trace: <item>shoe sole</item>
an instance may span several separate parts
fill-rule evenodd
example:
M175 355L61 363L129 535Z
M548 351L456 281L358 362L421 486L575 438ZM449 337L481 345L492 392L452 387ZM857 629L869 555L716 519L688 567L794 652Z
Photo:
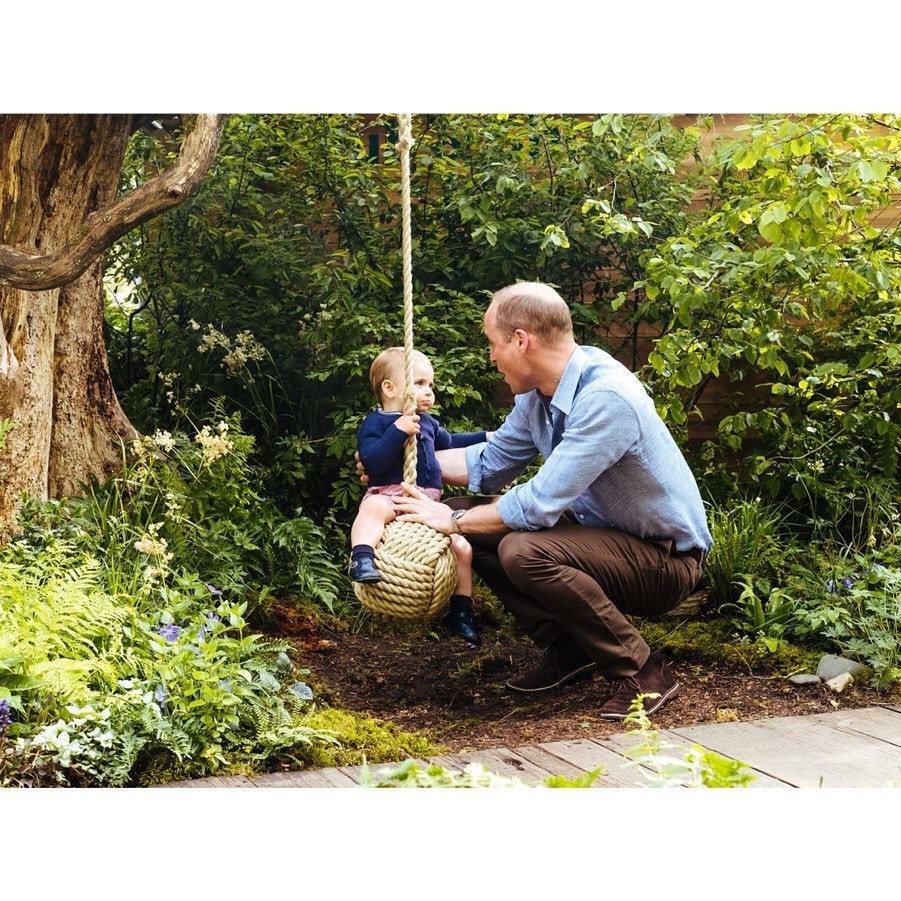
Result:
M681 685L677 681L666 693L657 698L653 699L653 706L645 709L645 713L649 716L657 711L662 706L679 692ZM598 716L603 719L614 720L624 720L628 713L615 713L611 712L605 713L601 711Z
M526 694L535 694L550 691L577 680L585 677L594 672L597 668L597 663L591 662L568 674L555 683L535 688L527 688L516 686L507 681L506 686L510 691Z
M375 577L368 577L358 578L350 577L351 581L363 584L370 583L374 583L382 581L382 576L377 576Z

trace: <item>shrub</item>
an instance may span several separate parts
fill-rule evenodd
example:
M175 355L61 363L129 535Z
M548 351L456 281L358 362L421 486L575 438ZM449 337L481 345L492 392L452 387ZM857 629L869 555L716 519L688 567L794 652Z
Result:
M713 542L711 550L705 562L704 575L710 591L710 604L719 610L724 605L737 602L742 589L742 578L764 578L771 575L780 558L779 540L782 517L759 498L717 503L708 504L708 522Z

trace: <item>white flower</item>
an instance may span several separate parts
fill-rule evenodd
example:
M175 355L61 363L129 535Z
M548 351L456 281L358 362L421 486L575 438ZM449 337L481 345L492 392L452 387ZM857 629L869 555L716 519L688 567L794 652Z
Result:
M227 454L233 448L233 443L226 437L227 423L221 422L219 426L219 434L213 434L208 426L204 426L196 436L195 441L202 446L202 464L208 465L217 459Z
M152 439L154 444L158 447L166 451L172 450L176 443L170 432L166 431L156 430Z
M243 331L236 336L234 347L230 348L223 358L223 363L230 375L237 375L241 369L246 367L248 362L262 360L265 356L265 348L254 337L250 331Z
M207 325L207 330L197 348L198 352L204 353L217 347L222 347L227 351L231 349L231 343L228 337L211 325Z
M142 579L145 588L150 588L154 585L166 575L166 569L162 567L157 567L147 566L141 571Z
M167 553L167 543L166 539L158 537L158 532L164 523L156 523L148 526L148 532L143 534L139 540L134 543L135 549L144 554L151 557L158 557L161 561L165 563L172 559L172 553Z

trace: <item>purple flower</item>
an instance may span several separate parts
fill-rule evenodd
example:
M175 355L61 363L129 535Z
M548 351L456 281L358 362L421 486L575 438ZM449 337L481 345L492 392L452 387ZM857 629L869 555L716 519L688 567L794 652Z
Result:
M179 635L180 629L179 627L173 624L165 624L160 626L158 630L159 635L169 642L175 641Z
M835 582L833 579L829 579L826 584L826 592L832 594L835 590Z
M853 582L850 576L845 576L842 581L843 586L848 589L852 588Z
M158 684L154 692L154 698L157 703L161 708L165 706L165 698L167 697L167 693L164 690L162 685Z
M206 586L210 592L214 595L218 596L222 596L223 592L210 583L207 583Z
M198 640L203 641L205 640L207 634L212 634L214 627L214 623L219 622L221 617L211 611L204 614L205 618L205 622L202 622L198 630Z
M11 715L10 706L8 700L4 698L5 699L0 700L0 732L4 732L11 722Z

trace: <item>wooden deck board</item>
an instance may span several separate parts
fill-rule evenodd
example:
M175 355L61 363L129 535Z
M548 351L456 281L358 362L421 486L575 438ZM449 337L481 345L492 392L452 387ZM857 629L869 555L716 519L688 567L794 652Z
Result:
M901 705L883 705L811 715L703 725L659 731L659 738L687 749L693 742L720 755L743 761L757 776L750 787L882 787L901 784ZM533 747L501 748L428 758L432 762L459 772L468 762L477 761L496 774L516 777L529 784L538 784L549 775L575 776L601 766L603 770L593 787L639 787L646 784L639 769L625 761L622 753L638 740L624 731L607 738L544 742ZM348 788L359 785L361 766L348 766L266 774L251 778L242 775L213 777L159 787L285 788L290 787ZM398 764L368 764L371 775Z
M502 748L470 752L458 755L433 757L429 760L448 769L461 770L470 762L479 762L487 769L496 774L508 777L514 777L528 784L537 784L550 774L545 769L510 749Z
M550 751L540 746L522 746L513 749L519 756L533 764L544 772L546 776L562 776L570 778L577 778L595 767L584 768L575 765L554 754Z
M673 734L723 755L742 760L755 769L792 786L805 787L883 787L891 781L901 779L901 718L896 713L871 709L865 719L882 719L884 728L891 730L893 741L860 732L844 724L855 721L851 711L804 717L783 717L751 722L737 722L697 726L673 730ZM862 723L865 717L860 713L855 720ZM897 726L889 725L897 719Z
M154 788L254 788L255 784L251 779L243 775L228 775L226 776L212 777L168 783L152 786Z
M321 788L342 788L353 787L357 784L355 780L337 768L311 768L313 769L291 772L266 774L253 779L253 785L260 788L281 788L298 787Z
M846 729L901 747L901 708L870 708L842 711L839 715L829 714L814 715L814 721L818 718L832 722L836 727Z
M603 771L594 783L595 787L633 788L641 785L641 778L633 766L629 765L617 751L606 742L589 739L541 743L538 747L585 772L595 769L599 766L603 767Z
M722 756L743 761L754 776L754 780L750 787L759 788L790 788L795 786L764 771L751 766L745 756L727 754L717 751ZM692 744L696 743L708 750L715 750L705 742L687 738L678 732L666 730L658 730L658 736L661 741L677 747L667 752L671 755L679 753L678 748L688 751ZM616 752L622 754L636 745L639 738L624 734L612 735L607 741ZM636 784L646 784L641 778L640 774L636 774Z

